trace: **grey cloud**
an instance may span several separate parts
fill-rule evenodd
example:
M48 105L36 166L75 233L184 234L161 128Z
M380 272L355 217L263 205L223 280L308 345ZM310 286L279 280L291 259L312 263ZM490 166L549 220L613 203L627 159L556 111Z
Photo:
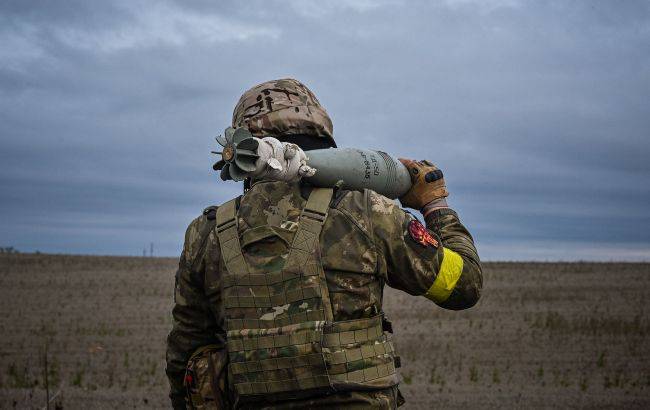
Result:
M213 137L229 124L232 107L243 90L259 82L291 75L309 84L330 113L339 145L381 148L397 156L431 158L445 170L452 195L450 201L473 232L484 258L572 258L617 259L645 259L650 248L650 236L639 227L649 224L645 209L650 200L649 131L650 127L650 2L605 2L516 1L372 2L215 2L198 0L186 2L90 2L42 3L3 2L0 7L0 179L1 244L41 251L136 254L151 241L162 255L178 254L185 225L204 208L238 193L238 185L222 183L210 168ZM611 256L602 256L603 243L611 243Z

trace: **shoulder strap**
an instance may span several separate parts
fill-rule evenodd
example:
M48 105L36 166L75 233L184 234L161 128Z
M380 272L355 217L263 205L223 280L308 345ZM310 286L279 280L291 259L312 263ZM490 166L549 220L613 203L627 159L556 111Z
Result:
M242 253L239 238L237 226L237 220L236 197L222 205L217 209L216 216L216 225L217 235L219 240L222 257L226 266L228 273L233 274L245 274L249 273L248 267Z
M329 188L314 188L311 193L309 197L305 206L304 211L306 211L322 215L326 217L332 197L333 193L333 189Z
M321 296L323 300L325 321L333 322L333 312L325 275L321 262L319 240L320 236L328 211L333 192L332 188L314 188L311 193L301 213L297 229L283 270L288 273L309 276L319 276L321 284Z

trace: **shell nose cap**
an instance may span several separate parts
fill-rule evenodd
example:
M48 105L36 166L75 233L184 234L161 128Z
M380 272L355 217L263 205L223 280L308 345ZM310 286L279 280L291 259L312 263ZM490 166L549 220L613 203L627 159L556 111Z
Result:
M225 162L229 162L233 159L234 155L234 148L232 144L227 144L224 148L222 154L222 158Z

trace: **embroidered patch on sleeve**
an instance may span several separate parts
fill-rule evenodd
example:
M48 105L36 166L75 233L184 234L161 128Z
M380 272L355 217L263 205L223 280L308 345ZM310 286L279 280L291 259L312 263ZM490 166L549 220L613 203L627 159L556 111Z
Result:
M421 245L426 246L431 245L436 248L439 246L438 242L422 223L417 220L413 220L409 222L408 229L411 238Z

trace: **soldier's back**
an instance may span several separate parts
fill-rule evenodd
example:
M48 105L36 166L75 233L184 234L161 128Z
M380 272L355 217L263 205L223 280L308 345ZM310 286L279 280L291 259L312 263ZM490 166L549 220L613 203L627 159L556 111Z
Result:
M332 196L320 236L320 258L326 279L329 302L333 316L334 326L352 326L350 331L336 333L337 338L351 335L351 340L341 340L337 346L323 347L324 355L334 359L327 363L331 390L306 396L298 392L288 392L261 396L254 402L242 400L239 408L395 408L398 402L397 377L395 371L393 348L382 328L382 289L385 281L380 272L379 257L369 215L370 200L367 192L339 191ZM301 214L313 189L307 185L265 181L256 183L239 201L237 215L238 232L244 257L251 273L255 275L279 269L285 264L289 249L298 228ZM265 314L268 320L274 313ZM281 308L274 311L282 314Z

